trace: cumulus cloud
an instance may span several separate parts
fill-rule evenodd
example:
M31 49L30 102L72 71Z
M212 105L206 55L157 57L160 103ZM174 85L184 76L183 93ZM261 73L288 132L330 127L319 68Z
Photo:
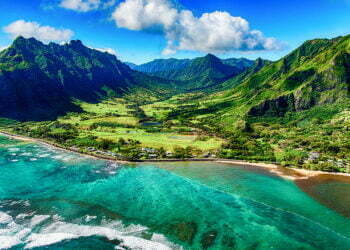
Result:
M118 27L125 28L131 30L146 30L159 29L164 33L167 40L167 45L163 52L165 55L173 54L180 50L187 50L216 53L223 53L238 50L242 51L265 50L274 50L280 48L280 44L276 39L267 37L260 31L251 29L248 21L241 17L232 16L227 12L216 11L211 13L205 13L198 17L194 16L192 12L188 10L179 10L168 0L124 0L115 10L112 16Z
M173 8L170 2L163 0L126 0L117 7L112 16L118 26L132 30L142 30L157 27L164 29L170 29L176 22L178 17L178 13L177 9Z
M96 10L100 8L104 9L107 8L112 7L116 2L116 0L105 0L107 1L101 0L62 0L60 3L60 7L80 12L87 12L92 10Z
M9 34L10 34L12 38L16 38L18 36L22 36L26 38L30 38L33 37L45 43L53 41L56 42L64 42L70 40L74 33L74 32L68 29L59 29L49 26L43 26L36 22L27 22L23 20L19 20L12 23L5 27L4 26L4 31Z

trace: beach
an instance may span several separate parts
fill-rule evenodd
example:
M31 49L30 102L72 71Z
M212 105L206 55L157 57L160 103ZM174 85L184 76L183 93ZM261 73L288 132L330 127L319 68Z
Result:
M310 170L297 168L285 167L276 164L256 162L249 162L237 160L222 159L206 158L201 159L176 159L154 160L136 161L139 162L179 162L214 162L233 165L233 166L237 166L256 167L264 169L271 173L283 178L294 181L298 181L300 183L304 180L317 177L324 178L324 176L332 176L333 178L341 181L346 180L350 180L350 173L342 173L319 171ZM71 148L66 148L54 143L39 139L8 133L9 132L0 131L0 135L6 136L10 138L23 141L32 142L38 143L61 150L77 153L87 157L92 157L98 159L106 160L116 162L122 164L133 163L135 162L117 160L112 157L104 156L82 152Z

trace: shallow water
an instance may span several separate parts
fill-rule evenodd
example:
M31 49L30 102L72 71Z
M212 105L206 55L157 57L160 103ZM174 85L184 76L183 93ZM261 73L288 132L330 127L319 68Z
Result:
M21 248L78 249L126 249L268 249L350 249L349 220L315 201L304 193L293 183L261 171L210 163L142 164L121 166L101 160L96 160L34 144L19 142L0 136L0 248L23 249Z
M310 178L306 181L302 180L297 181L297 183L301 188L301 189L307 193L322 204L330 208L335 210L344 216L350 219L350 177L338 176L326 174L323 174L318 176Z

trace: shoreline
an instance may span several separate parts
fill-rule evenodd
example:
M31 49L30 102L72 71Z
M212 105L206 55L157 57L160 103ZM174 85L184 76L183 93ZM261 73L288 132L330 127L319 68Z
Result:
M46 141L41 139L33 138L20 135L12 134L8 132L2 131L0 131L0 135L1 135L17 140L37 143L48 147L52 147L58 150L61 150L66 152L75 153L80 155L84 157L89 157L91 158L105 160L123 164L131 163L132 162L119 160L109 157L100 156L86 153L83 153L77 150L72 149L63 147L55 143Z
M298 168L284 167L277 164L247 162L238 160L230 160L220 159L215 162L221 163L239 166L253 167L260 168L266 170L271 173L286 179L294 181L301 181L316 177L323 176L331 176L334 178L342 178L342 179L346 178L350 180L350 173L342 173L310 170Z
M256 163L238 160L222 159L207 158L199 159L201 158L187 159L175 159L153 160L128 161L118 160L112 157L105 156L86 153L83 153L77 150L72 149L63 147L55 143L46 141L41 139L33 138L20 135L12 134L8 132L4 131L0 131L0 135L1 135L18 140L38 143L49 147L53 147L59 150L76 153L84 157L90 157L96 159L106 160L122 164L143 163L147 163L178 162L213 162L239 166L260 168L266 170L271 173L283 178L293 181L299 181L320 176L330 176L334 178L349 178L350 182L350 173L343 173L331 172L319 171L287 167L283 167L277 164L266 163L258 162Z

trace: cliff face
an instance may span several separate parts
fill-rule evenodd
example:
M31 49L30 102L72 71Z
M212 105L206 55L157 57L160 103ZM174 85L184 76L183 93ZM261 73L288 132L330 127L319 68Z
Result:
M245 82L246 90L252 94L256 93L260 94L269 93L260 103L252 107L248 113L253 116L282 116L289 111L301 111L309 109L314 106L334 103L343 101L349 97L350 83L350 37L346 37L329 40L316 40L307 42L301 47L283 59L262 69ZM269 71L269 74L264 75L264 71ZM311 55L306 54L311 52Z
M291 111L295 111L295 102L294 95L291 94L286 96L281 96L275 99L265 101L259 105L255 106L256 107L251 108L248 114L252 116L284 116L286 112Z

